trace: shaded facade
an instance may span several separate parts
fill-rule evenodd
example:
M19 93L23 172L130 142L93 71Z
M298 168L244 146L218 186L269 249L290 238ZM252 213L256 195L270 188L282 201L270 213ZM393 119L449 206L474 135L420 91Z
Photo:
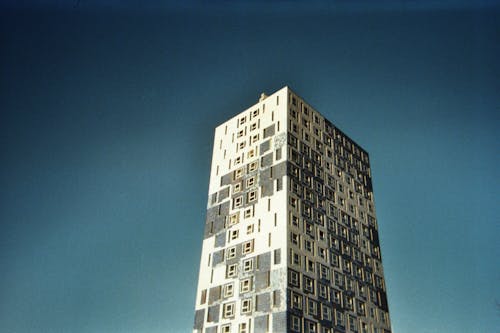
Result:
M368 154L330 122L286 86L270 96L262 95L259 102L216 128L210 179L207 211L195 309L194 332L203 333L297 332L320 333L350 332L373 333L387 333L391 331L374 203Z

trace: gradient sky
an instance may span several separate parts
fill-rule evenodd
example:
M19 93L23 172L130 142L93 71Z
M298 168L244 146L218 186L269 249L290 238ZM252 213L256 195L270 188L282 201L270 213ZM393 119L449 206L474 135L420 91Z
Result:
M394 333L469 332L500 332L500 212L499 205L500 7L496 1L464 2L443 1L421 2L406 1L313 3L308 5L298 1L266 2L191 2L87 1L1 2L0 15L0 332L189 332L192 326L214 127L255 103L262 91L272 93L287 84L370 153L382 251Z

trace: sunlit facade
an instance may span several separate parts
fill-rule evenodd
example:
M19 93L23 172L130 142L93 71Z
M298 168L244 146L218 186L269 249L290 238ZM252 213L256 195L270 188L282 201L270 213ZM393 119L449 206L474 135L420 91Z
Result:
M288 88L285 87L269 96L262 94L259 102L216 128L210 178L208 201L195 310L194 333L302 332L317 333L352 332L369 333L391 333L384 277L375 211L368 154L329 121Z

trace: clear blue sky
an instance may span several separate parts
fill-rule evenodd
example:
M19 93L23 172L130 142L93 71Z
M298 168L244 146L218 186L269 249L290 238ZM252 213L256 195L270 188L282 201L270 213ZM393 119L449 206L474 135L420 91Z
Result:
M260 93L289 86L370 152L383 256L394 333L449 332L500 332L499 160L500 6L493 1L463 2L336 2L332 5L317 0L310 7L298 1L244 3L240 2L194 3L119 1L39 1L16 3L3 2L0 11L0 332L187 332L191 329L206 203L214 126L256 102Z

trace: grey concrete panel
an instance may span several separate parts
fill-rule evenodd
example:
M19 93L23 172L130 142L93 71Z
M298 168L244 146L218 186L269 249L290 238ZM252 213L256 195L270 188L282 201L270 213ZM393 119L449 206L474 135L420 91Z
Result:
M264 271L266 272L256 272L255 275L255 291L258 292L269 287L269 271Z
M258 311L265 312L269 312L271 307L271 303L270 293L264 293L256 296L257 310Z
M219 216L214 220L213 231L216 234L225 229L225 217L221 216Z
M267 252L258 256L258 270L261 271L269 271L271 267L271 252Z
M223 175L221 178L221 186L223 186L231 184L232 180L232 173L230 173Z
M212 255L212 265L213 267L224 261L224 250L218 250L220 251L215 251Z
M263 133L264 139L268 137L273 136L275 133L275 125L273 124L263 130Z
M196 310L195 315L193 328L201 330L203 327L204 319L205 309L199 309L201 310Z
M268 141L264 141L260 146L259 151L260 155L261 155L266 152L270 149L270 140L266 140Z
M219 217L220 216L227 216L229 215L230 207L230 202L225 202L220 205Z
M287 332L287 322L286 318L287 318L286 312L280 312L276 313L273 313L273 332Z
M283 162L281 162L273 166L273 177L274 179L284 177L282 176L286 176L287 172L287 162L285 161Z
M268 322L268 316L266 315L261 316L255 317L254 322L255 328L255 332L267 332L269 323Z
M219 319L220 305L218 304L216 305L211 306L208 308L208 312L207 321L210 322L218 323Z
M212 304L220 299L221 295L221 287L219 286L215 287L210 288L209 293L208 305Z
M225 188L218 192L218 201L220 202L229 197L229 186Z
M281 292L280 290L276 290L272 293L274 293L274 297L273 295L274 301L273 299L274 306L279 307L281 306Z
M261 157L261 167L263 168L271 166L273 162L273 153L269 153Z
M205 333L217 333L217 326L211 326L213 327L208 327L205 329Z
M218 234L215 236L215 247L221 247L225 246L226 241L226 234L227 233L223 232Z
M281 249L277 249L275 250L274 251L274 264L276 264L277 265L281 263Z
M260 184L261 186L261 197L265 197L270 196L274 193L274 184L272 180L268 179L267 180L263 179Z

